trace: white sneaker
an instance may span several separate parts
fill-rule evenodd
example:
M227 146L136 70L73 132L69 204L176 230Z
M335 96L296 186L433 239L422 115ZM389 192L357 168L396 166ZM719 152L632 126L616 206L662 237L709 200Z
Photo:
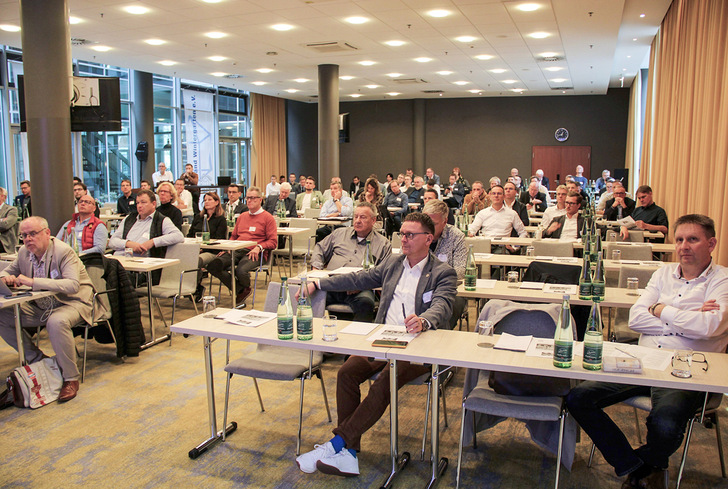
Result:
M335 450L330 441L322 445L316 444L313 450L303 454L296 458L296 462L303 473L314 473L317 469L316 465L319 460L330 457L336 454Z
M359 471L358 458L351 454L351 452L347 449L342 449L341 451L327 458L320 459L316 464L317 469L325 474L336 475L347 477L351 477L359 475Z

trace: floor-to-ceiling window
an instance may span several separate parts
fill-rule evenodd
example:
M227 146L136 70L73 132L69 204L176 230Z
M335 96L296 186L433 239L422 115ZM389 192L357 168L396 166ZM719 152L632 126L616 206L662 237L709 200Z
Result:
M244 93L220 88L218 96L219 156L219 171L221 176L231 176L233 181L248 185L250 141L250 133L248 113L248 96Z

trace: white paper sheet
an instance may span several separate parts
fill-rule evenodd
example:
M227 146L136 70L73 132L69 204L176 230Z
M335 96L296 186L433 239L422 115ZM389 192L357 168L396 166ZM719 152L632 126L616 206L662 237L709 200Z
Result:
M526 356L546 358L552 358L553 354L554 340L546 338L533 338L526 352Z
M498 282L494 279L476 279L476 288L480 288L491 289L495 288L496 282Z
M340 330L339 333L343 333L359 335L367 335L371 333L379 325L375 323L353 321L348 325Z
M418 336L418 334L408 333L404 325L386 325L368 338L369 341L381 340L407 342L408 343Z
M528 348L533 338L531 335L525 336L517 336L506 333L502 333L494 348L508 350L525 352Z
M489 259L493 257L493 254L491 253L474 253L474 257L478 260L485 260Z
M360 267L341 267L339 268L334 270L330 270L327 272L331 275L345 274L360 271L364 268Z
M218 319L222 319L229 323L249 327L257 327L271 320L276 319L277 315L276 313L253 310L242 310L232 309L223 314L216 317Z

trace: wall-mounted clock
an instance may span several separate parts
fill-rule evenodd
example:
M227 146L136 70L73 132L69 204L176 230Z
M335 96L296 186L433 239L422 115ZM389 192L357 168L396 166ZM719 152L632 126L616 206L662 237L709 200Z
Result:
M569 133L567 129L562 127L556 130L554 136L557 141L562 142L566 141L569 137Z

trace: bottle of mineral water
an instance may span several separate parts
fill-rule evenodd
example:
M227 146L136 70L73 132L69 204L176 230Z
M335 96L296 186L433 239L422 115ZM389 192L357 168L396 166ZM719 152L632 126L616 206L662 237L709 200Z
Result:
M473 249L473 245L469 245L469 249L467 257L465 273L464 287L466 291L476 291L477 269Z
M554 339L553 363L555 367L564 368L569 368L572 366L573 352L573 327L571 321L571 317L569 301L570 295L564 295L562 305L557 324Z
M362 261L362 269L367 270L374 267L375 263L374 264L374 259L371 250L371 242L368 238L366 241L366 246L365 255Z
M277 326L278 338L285 340L293 338L293 311L290 299L287 277L281 277L282 284L281 285L277 310Z
M605 297L605 279L603 261L602 257L602 253L600 250L597 255L597 262L593 277L592 278L592 300L599 302L604 301Z
M584 337L583 368L590 370L600 370L602 366L603 338L602 323L599 302L593 302Z
M296 317L297 339L300 340L311 340L313 337L312 320L313 320L311 303L307 288L307 279L303 276L301 279L301 286L297 308Z
M585 252L583 256L583 264L581 273L579 281L579 299L584 300L591 300L592 296L592 285L591 272L589 258L589 254Z

